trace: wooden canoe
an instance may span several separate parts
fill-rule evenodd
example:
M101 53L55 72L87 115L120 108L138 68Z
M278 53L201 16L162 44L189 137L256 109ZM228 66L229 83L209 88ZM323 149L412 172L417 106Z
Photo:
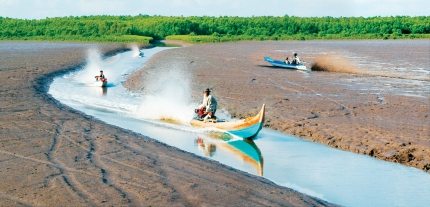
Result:
M265 105L263 104L262 108L258 114L252 117L248 117L248 118L235 121L227 122L208 122L197 120L193 120L189 123L194 127L201 128L215 128L234 135L244 138L254 138L259 132L262 128L264 123L265 111Z

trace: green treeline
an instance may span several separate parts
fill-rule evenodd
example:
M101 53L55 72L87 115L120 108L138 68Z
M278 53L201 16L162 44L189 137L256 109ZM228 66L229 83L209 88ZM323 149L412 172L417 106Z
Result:
M153 39L177 39L196 42L208 42L249 39L264 40L269 39L273 40L290 39L369 39L408 38L430 38L430 16L412 17L403 16L389 17L342 17L338 18L328 17L292 17L288 16L280 17L173 17L140 15L138 16L90 16L49 18L38 20L31 20L7 18L0 17L0 39L73 40L83 40L131 42L132 41L147 42Z

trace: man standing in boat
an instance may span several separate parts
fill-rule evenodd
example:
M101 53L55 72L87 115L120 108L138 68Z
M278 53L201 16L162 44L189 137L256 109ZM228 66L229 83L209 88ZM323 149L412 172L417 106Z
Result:
M106 78L105 77L104 72L103 74L103 70L100 70L100 75L99 76L95 76L95 77L97 81L101 81L104 82Z
M203 100L201 105L199 105L198 109L195 110L198 116L198 118L202 119L206 121L209 119L216 119L215 114L215 113L217 109L217 102L214 96L210 95L211 91L209 88L204 91L204 93Z

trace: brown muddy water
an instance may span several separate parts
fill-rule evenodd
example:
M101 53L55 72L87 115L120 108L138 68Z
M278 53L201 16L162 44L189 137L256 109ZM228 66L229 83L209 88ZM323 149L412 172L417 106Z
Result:
M298 52L302 54L302 58L308 67L318 71L333 72L350 73L362 75L364 79L354 80L350 80L356 88L364 90L368 89L378 91L385 90L402 95L428 97L430 90L430 40L363 40L359 41L311 41L290 43L288 49L278 49L273 51L273 55L282 59L286 55L292 56L292 52ZM368 88L369 84L373 86Z

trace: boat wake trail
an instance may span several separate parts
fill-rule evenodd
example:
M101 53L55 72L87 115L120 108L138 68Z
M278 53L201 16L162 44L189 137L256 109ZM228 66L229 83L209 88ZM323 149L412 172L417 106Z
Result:
M190 121L193 117L194 109L197 104L191 101L191 97L190 78L181 70L180 66L176 66L167 71L158 72L155 74L151 74L146 78L144 94L142 98L142 102L138 108L137 114L142 118L147 119L160 119L184 121Z
M132 56L134 57L138 57L140 53L139 47L138 46L133 44L134 45L130 45L130 47L132 51Z
M100 52L97 49L93 48L87 51L87 63L82 70L79 71L74 79L82 83L91 83L95 81L94 77L99 74L99 72L101 69L103 60L102 60Z
M358 69L352 62L351 62L345 58L342 57L337 55L330 55L326 54L328 55L321 55L316 57L313 64L312 63L311 70L314 71L337 72L340 73L349 73L356 74L364 72L359 70Z
M329 72L344 73L355 74L372 77L381 77L390 78L411 80L424 81L430 81L430 78L421 77L417 77L412 75L399 74L394 72L385 70L377 71L373 71L367 70L361 67L356 66L353 62L349 61L347 58L340 55L329 54L320 55L315 57L314 61L311 66L311 71L318 71Z

